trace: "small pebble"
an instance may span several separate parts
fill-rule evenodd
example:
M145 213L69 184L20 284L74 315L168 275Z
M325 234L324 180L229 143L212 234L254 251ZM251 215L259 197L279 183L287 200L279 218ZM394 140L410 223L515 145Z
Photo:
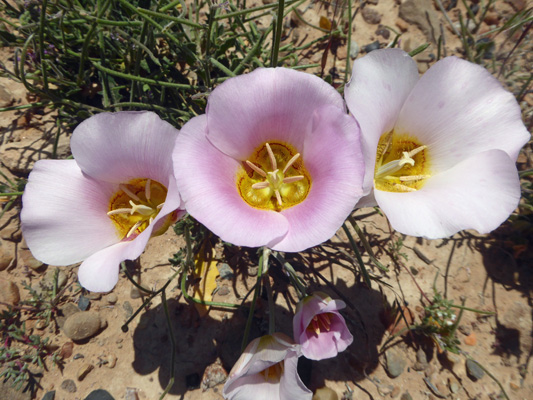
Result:
M393 390L391 391L390 396L391 398L395 398L399 395L401 390L399 386L394 386Z
M226 286L221 286L223 287L220 287L217 293L217 294L221 296L225 296L229 294L230 293L230 289Z
M132 286L130 290L130 298L132 299L136 299L141 298L141 292L136 286Z
M94 369L94 366L92 364L86 363L81 366L81 367L78 371L77 376L77 380L79 381L83 381L88 374Z
M15 246L11 242L0 240L0 271L7 269L13 262L15 255Z
M100 315L98 313L91 311L86 311L73 314L66 319L63 326L63 330L66 336L75 341L85 340L97 334L102 326Z
M356 59L359 53L360 49L358 43L354 40L352 40L350 44L350 51L349 55L351 59Z
M380 44L379 41L375 41L363 47L363 51L367 53L369 53L372 51L377 50L380 48Z
M99 300L102 296L102 294L98 292L89 292L84 296L91 300Z
M55 400L55 390L47 392L43 397L42 400Z
M380 25L376 31L375 34L381 36L385 39L389 39L390 35L390 30L381 25Z
M228 375L227 371L224 368L220 359L218 357L217 360L206 368L203 375L201 385L202 390L204 391L210 388L212 388L225 381Z
M448 380L448 385L451 393L456 394L458 393L460 389L460 385L458 381L453 377L449 377Z
M398 377L403 371L406 365L406 361L402 353L394 349L388 349L385 353L386 363L385 367L390 376L394 378Z
M330 388L325 386L324 387L317 389L314 394L312 398L312 400L338 400L338 396L336 392Z
M85 311L89 308L90 304L90 299L82 295L79 299L78 302L78 307L81 311Z
M20 294L18 286L13 282L9 280L4 279L0 279L0 301L7 303L11 305L17 305L20 300Z
M471 326L465 325L460 325L458 328L459 331L466 336L470 335L472 331L470 327Z
M378 391L381 396L386 396L390 394L391 394L394 389L394 386L392 385L388 385L382 384L377 387Z
M138 393L138 389L134 388L127 387L126 390L125 399L123 400L139 400Z
M222 263L217 266L219 272L220 278L220 279L227 280L231 280L235 277L233 271L230 266L226 263Z
M484 372L478 364L474 361L470 359L469 358L466 362L466 366L467 374L471 380L475 382L483 377L485 373Z
M101 389L99 389L91 392L84 400L115 400L111 394L105 390Z
M401 396L400 400L413 400L411 394L410 396L409 392L406 392Z
M106 362L105 366L111 369L115 367L117 362L117 357L113 354L109 354L102 360L106 361Z
M74 381L70 379L67 379L63 381L60 386L61 388L62 389L70 393L73 393L77 391L77 389L76 385Z
M125 317L126 319L130 318L133 314L133 308L129 302L130 301L125 301L123 304L123 308L125 312Z
M117 303L118 301L118 297L115 293L111 293L105 296L105 300L106 300L108 304L112 305Z
M257 275L258 271L258 267L256 266L250 266L252 267L248 267L248 275L252 277L258 276Z
M59 354L63 360L67 359L72 356L74 344L74 343L70 341L65 343L61 346L61 349Z
M381 21L381 14L376 10L372 8L368 7L364 7L362 10L362 16L365 22L370 23L368 24L376 25L380 23Z
M467 345L472 346L476 345L477 341L477 339L475 333L476 332L472 332L471 334L464 338L464 343Z

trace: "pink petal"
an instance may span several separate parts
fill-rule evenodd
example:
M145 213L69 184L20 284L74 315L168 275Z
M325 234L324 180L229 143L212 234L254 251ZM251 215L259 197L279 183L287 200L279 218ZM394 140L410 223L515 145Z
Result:
M487 233L498 227L511 214L518 204L520 197L520 185L516 168L513 160L501 150L490 150L475 155L447 170L430 178L424 187L416 192L402 193L375 191L377 202L387 216L393 228L402 233L414 236L421 236L432 239L448 237L462 229L474 229L481 233Z
M384 49L374 51L354 62L351 81L346 85L344 94L348 108L358 121L362 132L362 141L365 157L366 166L365 185L365 195L372 188L373 182L377 145L381 135L388 132L393 128L402 105L419 78L418 70L415 61L400 49Z
M127 260L133 260L140 256L144 250L149 239L156 221L162 217L160 212L151 225L147 227L144 231L133 240L120 242L95 253L85 260L80 266L78 272L78 279L81 285L86 289L93 292L107 292L113 289L118 280L119 271L121 262Z
M522 122L520 108L513 95L504 89L498 81L486 70L479 66L454 57L448 57L438 62L426 72L412 91L399 115L395 130L398 134L407 133L418 138L422 144L427 145L432 168L438 172L450 167L474 154L493 149L500 149L508 153L512 160L516 160L520 148L531 138Z
M120 240L116 230L106 213L109 209L109 201L113 193L119 188L115 185L95 180L83 174L74 160L43 160L37 162L29 177L23 197L23 208L21 214L23 234L34 256L45 263L57 265L68 265L81 261L96 252Z
M279 396L280 400L312 400L313 393L304 385L299 376L297 371L298 355L293 351L289 351L284 362L284 372L281 378L280 383ZM254 399L254 397L250 397L250 399Z
M207 112L208 138L218 149L233 158L243 162L258 146L268 141L286 142L301 149L305 135L310 131L313 113L316 109L330 105L344 110L343 99L336 90L321 79L313 75L284 68L260 68L250 73L230 79L218 86L209 97Z
M306 199L302 203L282 211L281 214L286 217L289 222L290 228L288 234L278 243L273 246L274 250L295 252L300 251L319 244L331 238L342 225L362 195L362 189L364 170L364 162L359 140L359 130L355 120L335 107L325 107L314 113L313 129L307 136L305 140L302 155L304 164L310 174L312 182L311 189Z
M118 112L97 114L81 123L74 131L71 141L71 147L73 155L81 169L87 174L95 178L110 182L123 183L135 178L151 178L167 186L172 173L171 157L174 143L179 131L168 123L162 120L154 112Z
M241 246L257 247L266 245L270 246L278 242L288 232L288 223L286 218L279 213L273 211L259 210L248 205L239 195L236 184L236 172L240 166L239 162L225 155L215 148L207 139L205 135L207 119L205 114L190 120L182 129L177 141L173 156L176 180L186 209L195 218L223 240Z
M232 382L228 385L225 384L223 394L225 399L232 400L281 400L280 395L280 382L267 382L264 376L259 374L255 374L240 378Z

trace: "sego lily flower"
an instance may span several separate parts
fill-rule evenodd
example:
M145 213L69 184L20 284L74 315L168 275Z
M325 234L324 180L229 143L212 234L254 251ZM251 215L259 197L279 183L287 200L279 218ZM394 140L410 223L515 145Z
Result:
M320 360L334 357L340 352L344 351L353 341L353 337L347 327L344 319L338 310L345 308L345 303L340 300L332 300L327 294L320 292L316 292L309 296L305 297L297 306L295 315L293 319L293 330L295 341L301 345L301 352L306 358L314 360Z
M30 175L24 192L21 216L23 234L31 251L36 258L46 263L56 265L69 265L82 261L78 274L81 285L91 291L103 292L111 290L117 282L120 263L127 259L135 259L142 253L150 236L161 234L178 218L180 201L175 182L171 161L171 152L179 131L152 112L121 112L98 114L81 123L74 131L71 141L71 148L75 160L39 160Z
M224 386L223 393L225 399L234 400L292 400L296 399L303 400L311 400L313 394L302 382L297 372L298 352L298 346L294 345L290 338L280 332L261 337L254 340L249 344L230 372L229 377Z
M209 97L206 114L194 118L182 127L174 152L174 163L179 190L187 210L191 215L224 240L237 245L253 247L267 246L280 251L300 251L323 242L334 235L361 196L364 168L359 141L359 129L355 120L346 113L342 97L329 85L316 76L283 68L263 69L229 79L214 90Z
M437 62L419 79L416 62L400 49L377 50L354 62L351 81L344 91L348 107L360 124L366 164L365 189L369 193L357 206L379 205L395 229L404 234L434 238L447 237L463 229L474 229L483 234L497 228L519 204L520 186L515 164L520 148L531 138L521 119L520 109L513 95L482 67L454 57L449 57Z

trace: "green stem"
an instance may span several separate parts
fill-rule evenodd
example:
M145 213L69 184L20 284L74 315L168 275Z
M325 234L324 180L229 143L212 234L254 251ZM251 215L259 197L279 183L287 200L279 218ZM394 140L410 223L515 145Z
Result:
M19 196L23 195L23 192L9 192L7 193L0 193L0 196L7 196L5 197L14 196Z
M48 83L48 79L45 62L44 45L44 31L46 24L46 12L48 0L43 0L41 4L41 9L39 29L39 48L41 68L43 81L44 90L48 91L49 88Z
M350 215L348 219L363 244L363 246L367 252L370 258L374 263L377 267L385 272L389 272L389 269L387 268L377 260L373 251L363 232L358 225L354 218Z
M355 254L360 267L361 272L363 276L363 278L368 288L371 288L371 280L367 270L365 266L358 248L348 228L345 223L342 226L342 227L344 231L347 236L351 246Z
M200 29L204 29L206 27L191 21L187 19L176 17L170 15L141 8L137 6L136 10L140 15L150 16L176 22L180 24L187 25L196 28Z
M480 314L487 315L494 315L497 313L489 311L484 311L467 307L465 307L461 305L450 304L450 307L473 312Z
M246 324L242 342L241 347L241 352L243 352L245 348L248 343L249 333L250 335L251 326L255 309L256 302L260 292L261 286L263 267L263 261L265 250L267 248L263 248L263 250L259 258L257 279L256 283L253 297L249 313Z
M349 72L350 68L350 55L351 45L352 23L352 0L348 0L348 28L347 43L347 47L346 64L345 68L344 85L346 85L348 81Z
M174 383L175 363L176 343L172 327L171 319L166 298L166 291L161 292L163 306L167 323L170 338L171 342L171 357L170 374L170 378L166 388L159 398L159 400L162 400L170 390Z
M271 63L271 67L276 67L278 62L278 55L281 38L282 33L283 29L283 22L284 12L285 0L280 0L278 3L278 8L276 20L276 26L275 35L273 41L273 46Z

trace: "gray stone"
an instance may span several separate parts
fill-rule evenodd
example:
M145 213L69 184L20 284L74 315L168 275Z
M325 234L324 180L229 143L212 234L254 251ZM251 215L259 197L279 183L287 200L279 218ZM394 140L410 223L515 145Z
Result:
M107 303L112 305L117 303L118 299L118 296L116 294L112 293L109 294L105 296L105 301L106 299Z
M70 379L67 379L63 381L60 386L61 388L62 389L70 393L73 393L77 391L77 389L76 385L74 381Z
M359 45L358 44L355 40L352 40L350 46L350 51L349 55L351 59L356 59L357 55L358 56L360 49Z
M394 349L389 349L385 352L386 364L386 369L389 375L393 378L398 377L403 371L406 365L406 361L402 353Z
M80 311L77 306L72 303L66 303L66 304L60 307L59 306L59 311L58 315L56 319L59 326L62 329L67 318L76 313L80 312Z
M88 374L94 369L94 366L92 364L86 363L82 365L78 371L77 376L77 380L79 381L83 381Z
M230 293L230 289L226 286L221 286L223 287L220 287L217 293L220 296L225 296L229 294Z
M368 53L372 51L380 49L380 45L379 41L375 41L363 47L364 52Z
M400 400L413 400L411 394L410 396L409 392L406 392L401 396Z
M55 400L55 389L54 391L50 391L46 393L42 399L43 400Z
M20 294L19 289L15 282L8 280L4 279L0 279L0 301L7 303L11 305L17 305L20 300Z
M81 295L78 301L78 307L81 311L85 311L89 308L90 304L90 300L86 297Z
M415 25L423 32L427 40L436 44L440 35L439 20L438 15L433 7L433 2L425 0L404 0L400 5L399 15L402 19Z
M125 301L123 304L123 308L125 312L125 315L126 319L130 318L133 314L133 308L131 305L128 301Z
M461 387L459 382L453 377L449 377L448 380L448 385L451 393L456 394L459 392L460 388Z
M231 280L233 279L234 275L233 271L229 265L225 263L222 263L217 266L219 271L220 279L224 279Z
M417 361L414 366L413 368L417 371L421 371L425 370L428 366L427 358L426 354L424 350L420 348L417 352L416 355Z
M135 286L132 286L130 290L130 298L133 299L137 299L142 297L141 291Z
M84 400L115 400L111 394L105 390L101 389L99 389L91 392Z
M485 374L483 370L479 365L478 363L470 359L469 358L466 362L466 368L467 374L472 381L476 381L482 378Z
M381 21L381 14L376 10L372 8L366 7L365 6L362 10L362 16L365 22L375 25L379 24Z
M82 312L76 313L67 318L64 323L63 330L66 336L75 341L85 340L97 334L102 326L100 315L96 312L88 311L86 312Z

